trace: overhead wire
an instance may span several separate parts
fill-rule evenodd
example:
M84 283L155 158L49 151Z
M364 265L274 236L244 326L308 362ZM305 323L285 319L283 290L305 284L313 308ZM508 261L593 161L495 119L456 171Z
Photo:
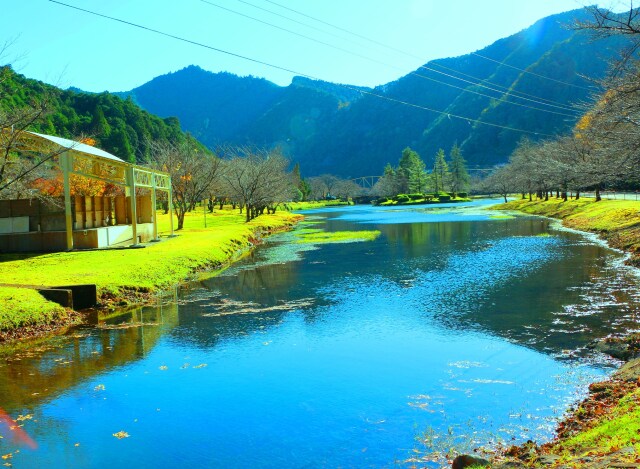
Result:
M540 108L517 102L507 100L502 91L466 80L425 66L419 67L451 78L482 87L501 94L503 96L494 96L447 82L415 72L408 72L411 75L463 91L464 92L486 97L493 100L498 100L504 103L539 111L569 117L577 117L577 111L566 106L550 104L532 99L518 96L510 96L523 100L535 103L542 106L546 106L559 109L566 112L561 112L549 109ZM291 30L229 8L220 5L209 0L200 0L201 2L228 12L257 22L268 26L331 48L399 71L404 71L404 69L379 60L326 42Z
M486 79L473 76L445 66L435 61L429 63L448 70L471 78L478 81L470 81L432 68L427 65L421 65L417 68L426 70L443 75L470 84L509 96L515 98L571 112L578 113L582 113L582 108L572 106L528 93L490 82ZM284 6L282 7L340 30L348 32L353 35L367 40L370 42L412 58L423 60L422 58L416 55L396 48L347 30L302 13ZM245 0L236 0L241 3L290 21L335 37L341 37L297 20L251 3ZM348 41L360 46L362 45L353 41ZM274 2L268 2L277 5L281 5Z
M409 54L402 50L367 37L331 23L320 19L272 0L264 0L264 1L307 18L341 31L360 38L383 47L405 54ZM470 54L517 70L523 73L529 74L561 84L566 86L580 88L588 90L593 90L590 88L570 83L523 69L517 67L506 63L506 62L490 58L474 52Z
M186 38L126 20L83 8L56 0L48 0L49 2L88 14L143 30L182 42L200 47L223 54L262 65L271 68L283 71L315 80L323 81L321 78L286 67L274 64L258 59L234 52L226 50L197 41ZM544 133L497 124L463 116L439 110L383 95L370 91L343 84L337 84L335 85L343 88L390 102L414 108L431 112L464 121L470 124L473 123L516 132L545 137L553 137L553 135Z
M509 87L490 82L485 78L480 78L443 65L435 60L428 63L470 78L478 82L470 82L477 86L492 88L485 85L487 83L494 87L499 89L501 93L506 93L514 97L524 96L539 101L543 101L550 104L554 104L569 111L574 111L577 109L560 102L545 98L521 91L512 89ZM323 33L352 43L361 46L361 44L357 42L316 27L312 25L281 14L254 4L245 0L236 0L239 2L278 17ZM420 60L425 60L423 58L409 52L395 48L379 42L354 33L348 32L352 35L366 39L370 42L377 44L385 48L409 57ZM417 67L427 70L436 71L424 65ZM343 29L327 23L325 23L335 28ZM315 18L316 21L324 22ZM457 79L461 79L458 77L451 77ZM269 2L275 4L275 2ZM349 31L345 29L343 31Z

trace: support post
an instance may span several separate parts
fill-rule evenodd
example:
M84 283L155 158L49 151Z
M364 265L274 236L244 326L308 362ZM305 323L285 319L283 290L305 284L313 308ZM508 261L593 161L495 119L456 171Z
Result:
M158 233L157 218L157 211L156 188L156 174L152 172L151 176L152 182L152 211L153 233L153 241L159 241Z
M168 203L170 218L170 228L171 232L170 235L171 237L175 236L174 231L173 213L172 192L172 188L170 183L168 190Z
M132 166L127 168L127 191L129 192L130 208L131 218L130 222L132 227L133 242L132 246L138 246L137 231L137 214L136 199L135 172L134 174L135 168Z
M63 174L64 201L65 207L65 218L66 240L66 245L67 251L73 250L73 219L70 189L70 173L73 168L73 156L66 152L59 155L60 164Z

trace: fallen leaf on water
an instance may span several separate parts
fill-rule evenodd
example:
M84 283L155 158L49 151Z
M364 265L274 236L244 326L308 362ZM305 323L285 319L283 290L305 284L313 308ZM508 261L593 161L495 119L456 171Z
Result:
M180 368L183 369L189 368L190 364L188 363L183 364Z
M127 438L130 436L127 432L123 431L119 431L119 432L113 434L113 436L119 439Z
M30 420L34 417L33 416L32 414L27 414L25 415L19 415L16 419L17 422L21 421Z
M12 458L13 456L12 452L1 456L3 460L7 460Z
M75 447L79 447L80 445L80 443L75 443L74 445Z
M163 371L164 371L168 369L168 367L164 365L163 365L158 368Z
M94 389L94 391L104 391L106 389L104 385L102 384L97 385Z
M196 369L207 367L209 365L205 364L199 364L199 365L192 367Z

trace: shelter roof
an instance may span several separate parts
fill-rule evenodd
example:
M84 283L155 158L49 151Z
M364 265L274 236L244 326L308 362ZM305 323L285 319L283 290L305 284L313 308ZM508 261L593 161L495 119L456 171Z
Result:
M55 136L26 131L24 133L36 136L40 138L44 139L68 150L94 156L96 156L122 163L125 163L125 161L112 154L98 148L79 142Z

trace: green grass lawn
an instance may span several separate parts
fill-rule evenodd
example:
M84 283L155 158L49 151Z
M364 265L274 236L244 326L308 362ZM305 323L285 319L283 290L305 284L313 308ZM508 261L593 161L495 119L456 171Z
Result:
M527 213L552 217L561 219L564 225L570 228L597 233L607 240L611 246L628 251L632 254L632 263L640 266L640 201L618 200L602 200L597 202L592 198L565 201L553 198L548 201L539 201L517 200L498 206L497 208L516 210Z
M153 291L169 287L189 277L194 271L219 266L229 261L244 251L264 232L276 231L292 226L302 216L284 212L261 216L248 223L244 223L244 216L235 211L225 209L211 214L198 210L188 214L185 220L185 229L178 232L176 237L169 238L169 215L159 215L160 242L147 244L143 249L111 249L40 254L20 254L0 255L0 270L3 283L50 286L76 284L96 284L100 295L110 294L117 297L123 290ZM49 321L64 314L64 309L43 299L34 290L0 287L0 330Z

